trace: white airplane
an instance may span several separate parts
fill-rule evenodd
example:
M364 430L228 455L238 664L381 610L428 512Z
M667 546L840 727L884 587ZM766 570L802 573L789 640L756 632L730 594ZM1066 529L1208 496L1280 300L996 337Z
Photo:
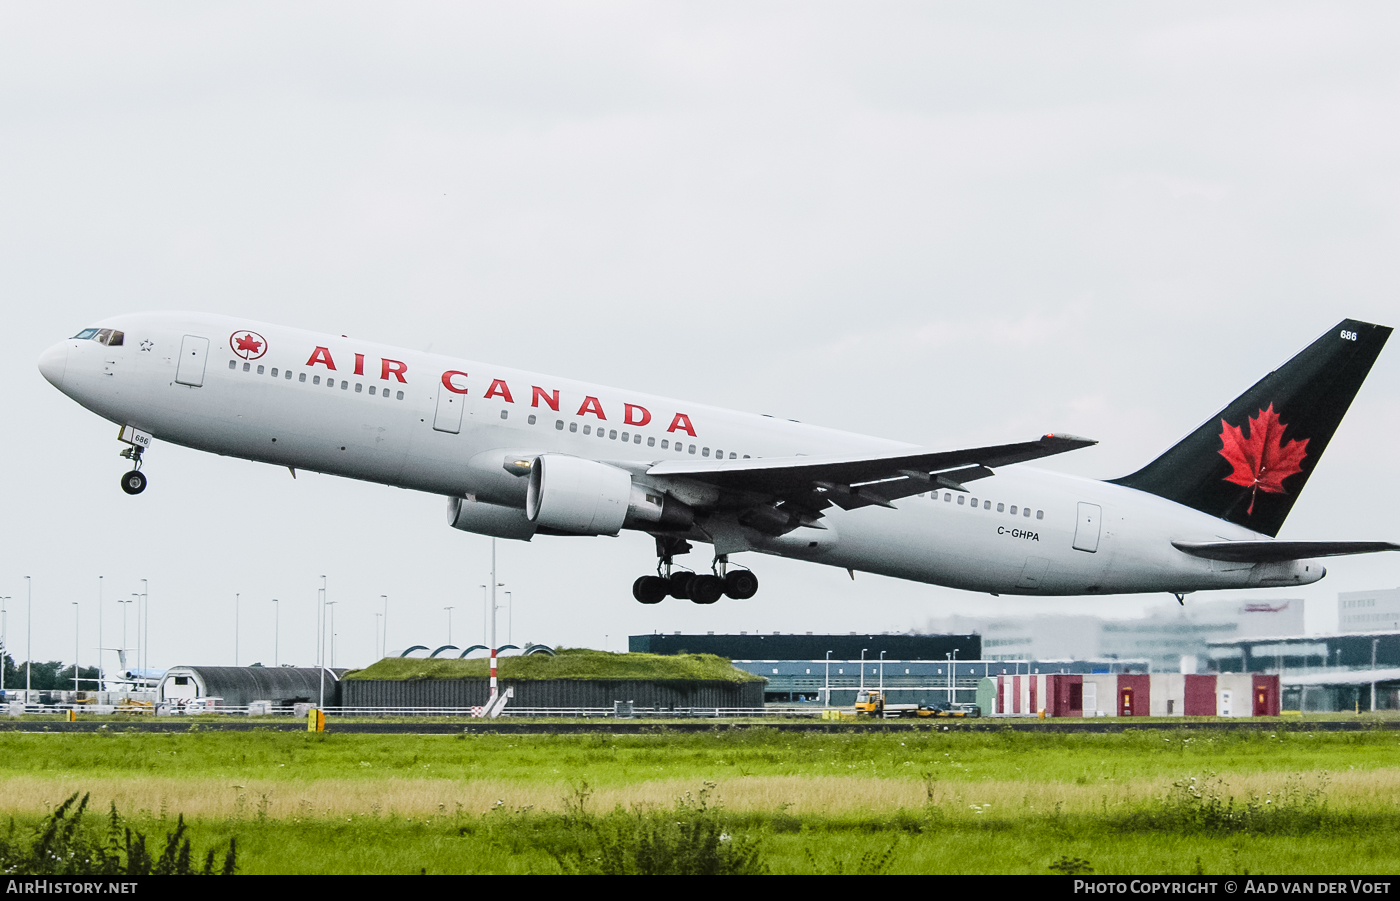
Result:
M1392 329L1344 320L1140 471L1112 481L1096 481L1014 465L1094 444L1092 440L1056 433L1013 445L940 450L313 332L205 314L151 313L114 317L46 350L39 371L60 391L116 425L134 467L120 481L128 495L146 489L141 457L155 438L204 451L445 495L453 528L504 538L617 535L623 529L645 531L657 541L657 573L635 580L634 597L651 605L669 596L705 604L754 596L758 578L729 557L749 550L972 591L1014 595L1081 595L1226 589L1307 584L1325 576L1317 557L1400 549L1387 542L1278 541L1275 537ZM711 572L698 574L673 565L695 540L713 545Z

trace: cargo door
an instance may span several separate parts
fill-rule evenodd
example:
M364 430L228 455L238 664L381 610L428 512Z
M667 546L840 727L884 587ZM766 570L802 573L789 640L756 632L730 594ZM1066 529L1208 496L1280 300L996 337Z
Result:
M1021 576L1017 584L1017 588L1026 588L1035 589L1040 588L1048 567L1049 561L1045 558L1029 556L1026 560Z
M438 431L455 434L460 432L464 408L467 396L465 390L460 393L442 383L439 387L433 428Z
M206 366L209 344L209 339L197 336L185 335L182 342L180 358L177 366L176 383L195 387L202 386Z
M1093 553L1097 551L1100 533L1101 509L1098 505L1084 502L1078 504L1077 522L1073 545L1073 549Z

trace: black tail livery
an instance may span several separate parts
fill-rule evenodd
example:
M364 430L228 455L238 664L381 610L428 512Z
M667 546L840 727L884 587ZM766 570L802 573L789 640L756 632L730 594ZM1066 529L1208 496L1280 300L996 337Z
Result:
M1143 469L1112 483L1151 493L1272 537L1276 536L1393 329L1387 327L1346 319L1261 380Z

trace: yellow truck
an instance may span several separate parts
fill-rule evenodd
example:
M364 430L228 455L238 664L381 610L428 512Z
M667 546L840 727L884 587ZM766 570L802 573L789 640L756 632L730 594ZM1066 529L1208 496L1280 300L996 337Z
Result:
M919 704L888 704L881 690L860 690L857 695L854 707L855 714L886 718L899 717L931 718L940 717L957 717L976 716L975 708L971 709L963 705L955 706L940 705L934 706Z

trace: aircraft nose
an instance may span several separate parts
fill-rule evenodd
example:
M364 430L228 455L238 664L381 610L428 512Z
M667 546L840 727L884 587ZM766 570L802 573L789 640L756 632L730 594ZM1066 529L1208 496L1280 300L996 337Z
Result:
M55 387L61 389L65 374L69 348L67 342L62 342L52 346L42 353L38 361L38 367L42 375Z

